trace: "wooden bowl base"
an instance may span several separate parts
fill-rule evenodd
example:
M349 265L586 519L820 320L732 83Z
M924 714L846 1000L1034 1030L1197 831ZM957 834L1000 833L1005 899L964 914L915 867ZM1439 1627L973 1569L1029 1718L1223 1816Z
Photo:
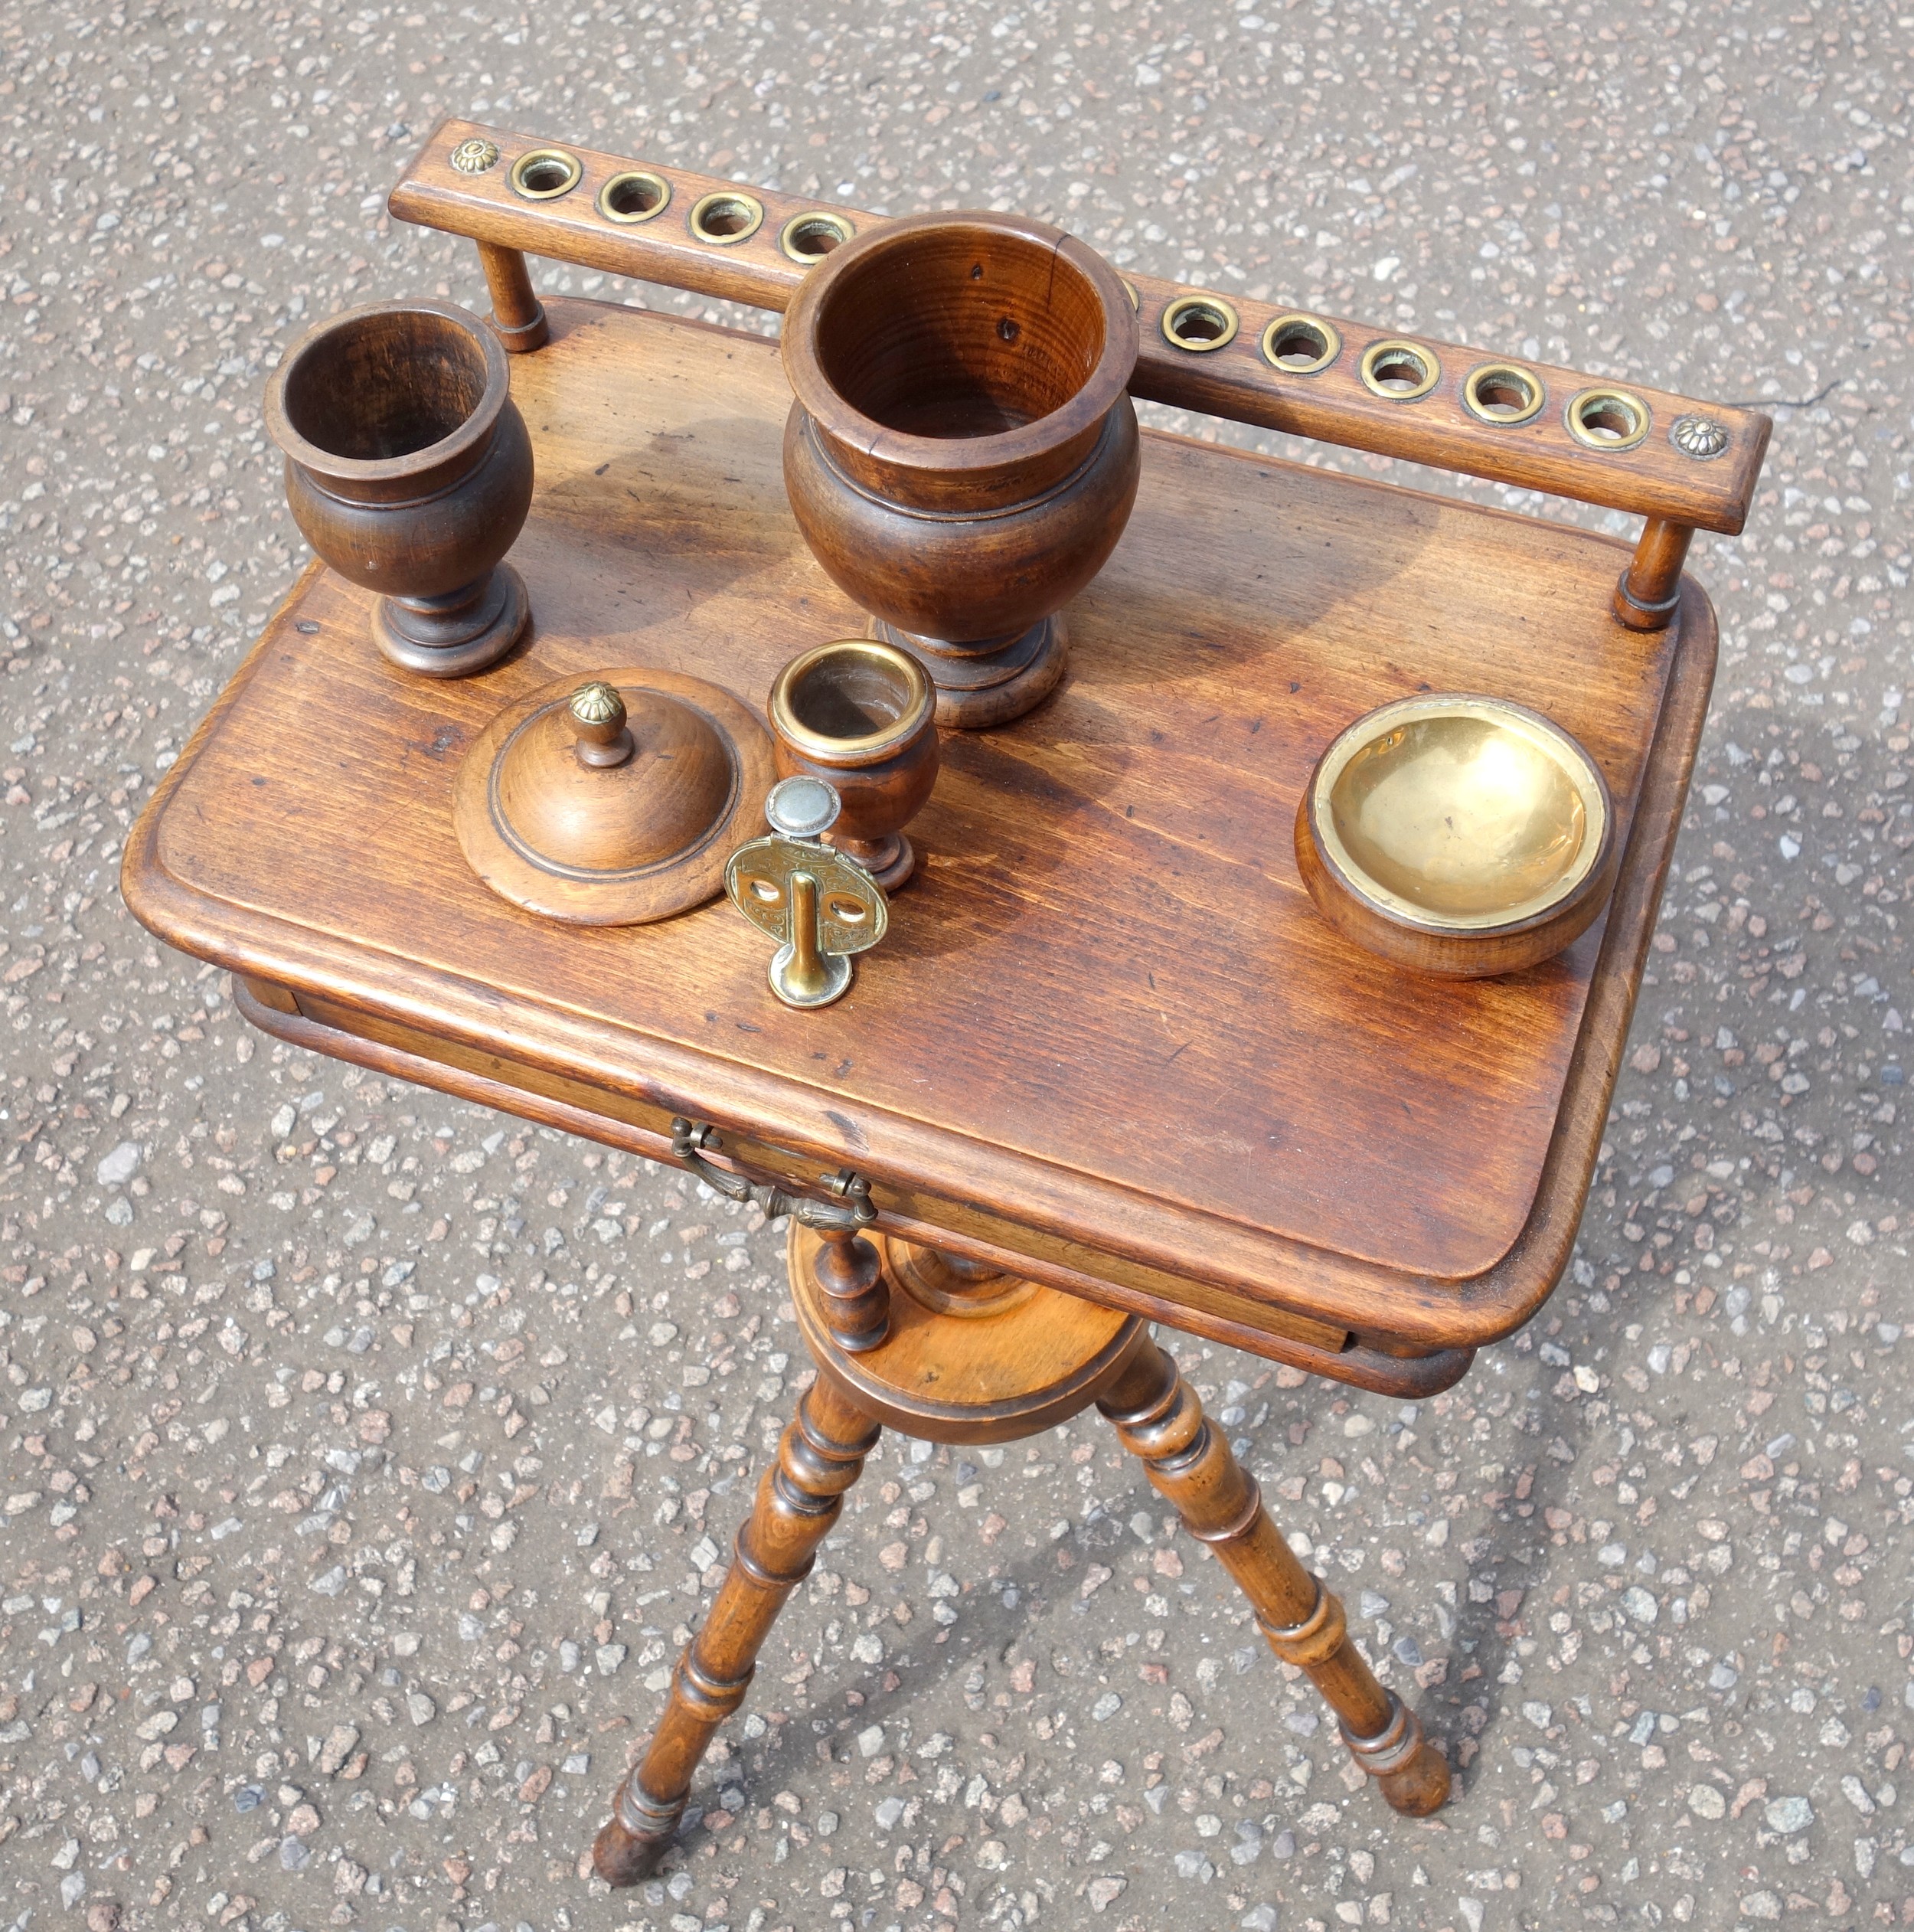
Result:
M888 896L895 894L910 881L916 868L916 855L910 839L900 832L877 840L857 840L826 835L826 842L861 865Z
M936 687L936 721L946 730L981 730L1011 721L1037 707L1057 688L1067 667L1067 636L1063 617L1055 613L1010 640L981 646L958 646L903 630L880 619L872 619L867 634L910 652L926 667Z
M371 629L378 649L389 661L409 671L433 678L458 678L486 669L499 662L516 646L528 628L531 610L523 577L510 564L501 563L476 589L453 593L447 598L409 602L381 597L374 607Z

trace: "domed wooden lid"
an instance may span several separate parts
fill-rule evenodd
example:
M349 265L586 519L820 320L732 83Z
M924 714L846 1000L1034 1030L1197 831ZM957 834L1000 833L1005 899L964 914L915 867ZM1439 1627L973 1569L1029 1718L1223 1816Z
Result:
M761 799L775 776L769 738L754 714L730 694L701 681L655 670L629 669L547 687L501 714L473 744L455 783L454 824L469 863L492 889L534 911L576 924L616 924L657 920L702 903L721 891L724 864L732 849L761 829Z

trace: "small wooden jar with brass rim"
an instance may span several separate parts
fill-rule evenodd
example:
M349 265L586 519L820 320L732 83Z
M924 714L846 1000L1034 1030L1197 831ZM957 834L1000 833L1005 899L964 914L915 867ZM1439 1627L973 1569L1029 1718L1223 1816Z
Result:
M767 706L779 775L821 777L836 789L843 809L827 837L830 843L858 861L887 893L895 893L913 875L916 855L903 829L929 796L941 763L936 688L922 664L909 653L881 640L846 638L802 652L784 667L772 685Z

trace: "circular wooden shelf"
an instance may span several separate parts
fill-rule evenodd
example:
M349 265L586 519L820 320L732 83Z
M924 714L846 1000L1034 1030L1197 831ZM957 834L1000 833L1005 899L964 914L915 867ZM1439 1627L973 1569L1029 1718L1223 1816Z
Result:
M936 1307L898 1262L905 1244L881 1234L867 1235L878 1249L890 1291L889 1332L879 1345L852 1355L836 1345L825 1322L814 1265L824 1237L793 1219L787 1248L789 1279L801 1330L820 1367L860 1408L886 1426L947 1443L1012 1441L1066 1420L1095 1401L1119 1372L1146 1329L1142 1319L1040 1285L1020 1283L973 1316L959 1316Z

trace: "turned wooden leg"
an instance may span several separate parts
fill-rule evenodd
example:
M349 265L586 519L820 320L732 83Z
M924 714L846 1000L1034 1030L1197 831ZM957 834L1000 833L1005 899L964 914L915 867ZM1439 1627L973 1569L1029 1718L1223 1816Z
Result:
M620 1786L610 1820L595 1841L594 1862L598 1875L614 1887L632 1885L647 1875L672 1838L684 1809L693 1775L717 1726L742 1705L761 1647L789 1593L805 1576L880 1433L879 1427L821 1376L805 1394L780 1442L777 1460L760 1483L751 1515L737 1535L733 1560L707 1622L680 1659L664 1711L641 1762Z
M1614 614L1624 626L1639 632L1662 629L1671 622L1680 605L1681 578L1693 534L1693 528L1660 518L1647 519L1632 558L1618 582L1613 600Z
M1422 1735L1418 1721L1395 1694L1382 1688L1350 1639L1338 1599L1303 1568L1263 1508L1257 1485L1204 1416L1200 1403L1168 1355L1152 1342L1146 1343L1098 1405L1115 1424L1125 1445L1140 1458L1155 1489L1176 1507L1190 1533L1213 1548L1249 1600L1265 1637L1279 1659L1305 1669L1341 1720L1341 1734L1358 1764L1377 1780L1387 1801L1399 1812L1419 1816L1435 1812L1448 1798L1450 1780L1448 1764Z
M523 252L481 240L476 244L493 304L493 324L506 348L512 353L527 353L542 347L550 335L547 316L533 289Z

